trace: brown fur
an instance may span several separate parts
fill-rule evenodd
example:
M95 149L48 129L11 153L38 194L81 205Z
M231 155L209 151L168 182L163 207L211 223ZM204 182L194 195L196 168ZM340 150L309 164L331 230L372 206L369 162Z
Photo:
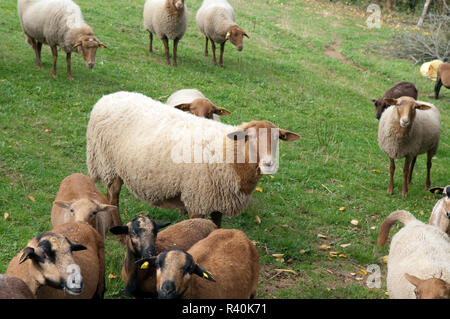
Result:
M218 114L216 115L222 116L229 115L231 112L221 107L215 106L209 99L203 98L198 98L191 102L193 103L187 103L174 106L183 111L188 112L197 116L210 119L213 119L213 114Z
M423 280L415 276L405 273L405 278L412 284L416 287L414 291L417 299L450 299L450 284L441 279L436 278L432 278Z
M34 296L27 285L20 279L18 278L0 274L0 299L34 299Z
M399 82L392 87L386 90L383 96L379 99L372 99L372 102L374 102L376 119L379 119L384 111L389 105L383 100L386 98L399 98L403 96L408 96L417 99L418 93L416 88L413 83L407 82Z
M219 229L214 231L206 238L199 241L186 252L178 250L172 250L167 252L163 268L158 263L157 274L157 286L159 296L163 295L165 280L174 281L176 292L168 297L180 297L184 299L243 299L256 297L259 271L259 259L257 250L253 244L242 231L233 229ZM196 266L200 266L201 273L183 274L182 268L186 263L188 254L192 256ZM211 276L216 282L204 279L211 279Z
M377 243L380 247L384 246L388 238L391 227L398 221L400 221L404 224L406 224L410 221L415 219L409 212L402 210L392 212L388 217L385 218L380 227L379 237L378 235Z
M166 0L167 13L168 11L169 15L175 18L180 16L183 12L184 11L183 7L181 10L177 9L175 5L176 5L177 2L181 2L184 6L184 0L168 0L167 2Z
M92 226L105 238L106 234L110 227L123 224L122 223L117 207L109 204L106 198L95 186L95 184L90 177L79 173L75 173L63 179L52 208L51 218L53 227L67 222L82 221L88 222Z
M446 88L450 88L450 63L443 63L439 65L437 72L437 76L435 88L435 98L438 99L441 86L445 86Z

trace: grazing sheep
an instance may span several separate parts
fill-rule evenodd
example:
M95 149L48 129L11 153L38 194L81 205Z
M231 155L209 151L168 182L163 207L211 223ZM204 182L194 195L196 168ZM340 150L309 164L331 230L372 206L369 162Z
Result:
M442 86L443 84L445 87L450 89L450 63L443 63L441 64L440 64L437 70L437 77L435 87L435 99L439 99L439 93Z
M52 76L56 78L57 45L66 53L67 71L67 77L72 80L71 69L71 52L77 52L82 54L87 67L91 70L94 66L97 47L106 48L106 46L95 37L92 28L85 23L79 6L70 0L18 0L18 12L22 28L27 37L27 41L32 47L35 52L37 66L42 69L41 56L41 52L42 44L48 44L52 50L53 59Z
M27 285L22 280L18 278L0 274L0 299L34 299L34 296Z
M183 111L188 112L197 116L209 119L220 121L219 116L229 115L231 112L221 107L216 106L199 91L196 89L183 89L175 92L168 98L166 104L173 107L177 108Z
M200 30L206 37L204 56L208 56L208 41L210 39L213 53L213 64L217 66L216 57L216 50L215 43L220 43L220 52L219 65L223 68L223 54L226 41L228 40L237 47L238 52L243 50L243 36L249 37L245 31L240 26L235 23L236 19L235 13L231 5L225 0L204 0L196 15L196 21Z
M152 205L169 208L177 208L183 213L188 212L190 218L212 214L213 221L220 227L221 215L236 216L244 209L262 174L274 174L278 167L276 153L279 139L286 141L293 141L299 138L297 134L278 128L272 123L265 121L253 121L236 127L198 117L175 109L138 93L120 92L102 97L93 108L87 128L87 164L89 172L94 181L102 181L107 187L107 192L111 197L110 204L118 205L120 190L122 183L138 198Z
M384 99L387 98L399 98L403 96L408 96L417 99L418 93L416 88L413 83L409 82L399 82L392 87L386 90L382 98L376 99L372 99L372 102L374 102L376 118L379 120L381 116L384 111L388 106Z
M75 258L75 252L88 249L80 244L73 244L71 240L63 235L55 232L47 232L41 234L30 240L25 248L16 256L9 263L6 274L20 279L25 282L34 296L38 298L42 297L40 294L41 289L45 286L53 287L65 293L73 295L79 295L84 292L83 288L84 280L75 269L72 273L68 272L71 265L77 265ZM77 282L73 283L72 279L77 279Z
M420 72L422 76L435 80L437 76L437 70L439 66L439 65L443 63L444 62L438 59L436 59L431 61L423 63L420 68Z
M79 173L75 173L63 179L53 205L51 214L52 226L55 227L66 222L83 221L87 222L92 226L105 238L110 227L123 224L116 206L109 205L106 198L95 186L95 184L90 177Z
M153 34L156 34L163 42L165 48L166 60L166 65L170 65L169 50L169 40L173 40L173 66L177 67L177 59L176 61L178 43L185 33L187 26L188 17L187 14L187 8L183 0L146 0L144 7L143 15L144 21L144 27L149 33L150 44L149 45L149 53L153 52L152 46L153 38Z
M168 250L155 257L139 261L139 263L146 261L157 268L157 287L158 297L162 299L173 299L177 298L190 299L238 299L255 298L257 293L259 265L259 259L257 250L253 244L242 231L234 229L219 229L214 231L207 237L197 242L187 251L176 249Z
M388 155L390 162L390 179L387 193L392 195L395 166L394 160L405 157L405 161L403 173L404 177L402 191L403 197L406 197L408 192L408 185L411 181L413 169L418 155L427 152L427 170L426 187L429 188L431 183L430 178L430 172L432 164L432 158L436 153L439 145L440 129L440 114L438 109L434 105L419 101L415 101L412 97L403 97L396 99L384 99L388 104L393 106L386 109L380 120L378 131L378 146Z
M430 192L437 194L442 194L443 196L435 205L433 209L429 220L429 224L436 226L446 233L450 236L450 185L444 187L439 187L430 189Z
M436 278L449 283L450 281L450 239L447 234L435 226L424 224L407 211L401 210L392 213L385 219L381 225L378 240L378 245L382 247L387 241L390 229L397 221L402 222L405 226L392 237L388 259L388 263L387 286L390 298L396 299L401 298L415 298L414 287L407 279L405 274L411 275L423 279ZM440 284L438 284L435 291L439 291Z
M158 233L159 229L166 226L169 223L161 224L156 223L146 216L141 216L136 218L125 226L118 226L111 228L111 232L115 234L123 234L127 235L127 251L122 270L122 278L126 285L126 293L135 297L156 297L156 270L153 266L142 270L136 266L136 261L146 257L155 256L164 251L170 249L175 248L187 250L198 241L208 236L210 232L216 229L215 224L210 221L200 218L191 219L180 222L165 229Z

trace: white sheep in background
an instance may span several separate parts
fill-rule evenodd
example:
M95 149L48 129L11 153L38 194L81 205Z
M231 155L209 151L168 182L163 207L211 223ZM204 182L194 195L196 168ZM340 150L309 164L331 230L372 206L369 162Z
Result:
M183 0L146 0L144 7L143 15L144 21L144 27L149 33L150 44L149 45L149 53L153 52L152 46L153 38L153 34L156 34L163 42L165 48L166 64L170 66L169 49L169 40L173 40L173 66L177 67L177 59L176 61L178 43L185 33L187 26L188 19L187 12L187 8Z
M439 143L441 122L439 110L433 105L428 103L414 100L413 98L405 96L397 99L384 99L391 107L387 108L380 120L378 131L378 141L379 147L388 155L390 162L390 178L388 190L388 194L392 194L394 183L393 183L395 167L394 159L399 159L405 157L405 161L403 173L404 177L402 191L403 198L408 195L408 185L411 181L413 169L418 155L427 153L427 170L426 187L429 188L431 183L430 178L430 172L432 164L432 157L436 154Z
M378 240L379 246L384 246L388 238L390 229L397 221L402 222L405 226L392 237L388 259L387 287L390 298L397 299L410 299L415 298L415 284L419 290L419 283L428 279L427 286L428 294L426 294L426 298L438 298L443 297L450 298L450 294L446 295L442 295L442 287L449 286L450 282L450 239L448 235L438 228L432 225L424 224L407 211L400 210L392 213L385 219L381 225ZM437 280L429 281L432 277ZM416 281L412 276L421 281ZM418 293L419 297L425 296Z
M444 187L438 187L430 189L430 192L437 194L442 194L443 198L438 201L433 208L431 215L430 214L429 224L436 226L445 232L450 236L450 185Z
M105 48L107 47L95 37L92 28L85 23L79 6L70 0L18 0L18 12L22 28L27 37L27 41L32 47L35 52L37 66L42 69L41 56L41 52L42 44L48 44L52 50L53 59L52 76L56 78L57 45L66 53L67 71L68 78L72 80L71 69L71 52L78 52L82 54L86 64L89 69L93 69L95 62L95 55L98 47Z
M233 7L225 0L204 0L196 15L196 21L200 30L205 36L205 48L204 55L208 56L208 40L210 40L213 52L213 64L217 66L215 50L216 51L215 43L220 43L220 52L219 65L223 68L223 54L226 41L228 40L237 47L238 52L243 50L243 36L249 37L245 31L240 26L236 24L236 17Z
M109 203L118 206L120 190L123 183L138 198L152 205L169 208L177 208L182 212L188 212L190 218L212 214L213 221L220 227L222 213L232 217L241 213L263 174L272 174L278 169L275 150L279 140L293 141L299 138L297 134L278 128L272 123L265 121L255 121L244 123L237 127L198 117L178 110L138 93L126 92L117 92L103 97L94 105L87 128L87 164L90 175L97 182L102 181L107 188ZM267 147L259 147L255 158L249 158L249 152L245 152L246 146L254 150L259 142L266 143ZM236 160L233 154L246 156Z
M197 89L182 89L173 93L167 100L166 104L173 107L177 108L183 111L188 112L197 116L215 120L220 121L219 116L229 115L231 112L224 108L216 106L208 99Z

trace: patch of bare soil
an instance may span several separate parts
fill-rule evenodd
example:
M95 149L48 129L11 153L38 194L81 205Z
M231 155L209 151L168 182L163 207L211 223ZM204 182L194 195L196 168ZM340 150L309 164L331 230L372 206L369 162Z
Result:
M368 70L364 68L358 64L342 55L338 50L341 46L342 44L342 40L336 37L332 37L334 38L334 42L326 47L324 52L326 55L339 60L344 63L348 65L350 65L359 69L363 71L367 71Z

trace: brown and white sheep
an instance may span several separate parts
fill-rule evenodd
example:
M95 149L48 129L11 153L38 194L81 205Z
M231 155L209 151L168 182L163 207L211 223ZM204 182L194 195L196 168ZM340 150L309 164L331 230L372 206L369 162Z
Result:
M439 199L433 208L429 221L429 225L434 225L436 226L445 232L450 236L450 184L445 187L438 187L430 189L430 192L436 194L440 194L444 197Z
M381 116L385 109L390 106L385 102L384 98L399 98L403 96L409 96L417 100L418 92L414 84L410 82L406 82L402 81L403 82L399 82L390 88L386 90L382 98L376 99L371 99L375 107L375 117L379 120Z
M147 262L157 267L157 290L159 298L170 299L178 298L189 299L238 299L255 298L257 293L259 262L258 252L254 245L242 231L234 229L219 229L212 232L209 236L193 245L188 251L174 249L166 251L155 257L139 261L143 265Z
M206 219L196 218L183 221L169 227L159 232L160 227L164 227L169 223L159 224L153 221L149 217L141 216L136 218L125 226L119 226L111 228L111 232L115 234L123 234L127 235L127 251L122 270L122 278L126 285L126 293L135 297L156 297L156 270L153 266L142 269L138 268L135 262L147 256L155 256L164 251L169 249L176 248L187 250L198 241L204 238L217 228L214 223ZM157 234L155 240L155 232ZM154 251L151 247L154 246Z
M435 87L435 99L438 99L441 88L443 84L445 87L450 89L450 63L443 63L439 65L437 72L437 77Z
M108 200L96 187L91 178L83 174L76 173L68 176L62 180L52 208L51 216L52 226L54 227L67 222L83 221L87 222L92 226L105 238L109 228L113 226L122 225L122 222L117 207L109 204Z
M0 275L0 299L34 299L34 295L24 281L18 278L1 274Z

